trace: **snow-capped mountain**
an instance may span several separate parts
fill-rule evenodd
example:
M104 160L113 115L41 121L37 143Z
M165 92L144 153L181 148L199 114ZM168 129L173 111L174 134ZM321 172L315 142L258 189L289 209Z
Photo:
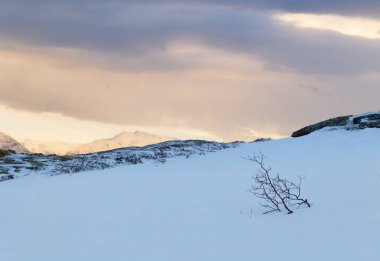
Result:
M45 155L53 154L60 155L65 155L65 154L79 146L81 145L77 143L71 143L56 141L45 141L31 140L27 139L22 142L22 145L29 151L33 153L41 153Z
M123 132L111 138L103 139L96 140L90 143L84 144L77 147L67 153L70 154L84 154L96 152L105 151L121 148L136 146L144 146L148 145L172 140L177 140L174 138L154 135L139 131L134 132Z
M12 150L18 153L28 153L28 151L23 145L13 138L1 132L0 133L0 149L5 150Z

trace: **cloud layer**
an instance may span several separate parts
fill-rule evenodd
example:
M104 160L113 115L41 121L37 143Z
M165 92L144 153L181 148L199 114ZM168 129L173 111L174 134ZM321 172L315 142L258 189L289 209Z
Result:
M378 108L375 97L379 97L380 48L379 40L351 36L327 30L300 28L277 19L274 12L304 12L318 14L332 14L360 16L376 18L380 5L375 1L297 1L232 1L130 1L56 1L16 1L0 2L0 103L15 108L31 111L60 113L78 118L125 125L174 126L189 127L206 131L226 139L245 138L251 133L287 135L293 128L300 127L311 118L320 119L337 114L353 113ZM363 103L357 100L358 95L363 98Z
M360 38L355 38L324 31L295 29L292 25L281 23L268 14L250 10L236 9L224 5L220 6L195 4L183 6L176 4L141 4L125 3L121 1L109 1L105 4L100 1L71 2L67 1L50 1L24 2L17 1L2 5L0 11L0 32L3 42L11 46L15 44L45 48L62 48L74 50L81 54L93 57L100 56L98 62L112 69L146 70L151 69L156 70L175 69L192 66L191 61L179 61L169 56L165 56L165 52L173 43L180 42L199 44L259 58L271 67L282 68L317 74L344 74L377 72L380 68L380 60L372 58L374 53L379 53L380 47L377 41ZM303 6L296 3L284 5L274 1L265 4L259 0L249 5L265 6L293 10L292 6ZM248 0L234 3L238 6L248 5ZM317 11L323 5L318 0L318 5L313 5ZM213 0L209 4L216 4Z

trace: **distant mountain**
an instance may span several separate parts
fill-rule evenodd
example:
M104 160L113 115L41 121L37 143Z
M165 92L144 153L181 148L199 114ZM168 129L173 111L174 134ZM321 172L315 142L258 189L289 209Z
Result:
M93 142L81 145L74 149L67 154L84 154L96 152L105 151L121 148L136 146L144 146L148 145L167 141L176 140L175 138L154 135L139 131L134 132L123 132L111 138L105 139L101 139L93 141Z
M66 154L80 145L81 144L75 143L71 143L56 141L45 141L31 140L27 139L22 142L22 145L28 150L33 153L41 153L46 155L53 154L60 155L64 155Z
M13 138L1 132L0 133L0 149L5 150L12 150L18 153L29 153L29 151L20 143Z

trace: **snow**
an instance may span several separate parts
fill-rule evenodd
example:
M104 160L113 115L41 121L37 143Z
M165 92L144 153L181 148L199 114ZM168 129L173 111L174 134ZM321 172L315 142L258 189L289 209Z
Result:
M28 153L28 151L25 147L13 138L1 132L0 133L0 149L3 150L13 150L19 153Z
M380 112L380 111L376 111L372 112L368 112L352 116L355 118L363 117L379 114Z
M29 152L34 153L40 153L46 155L53 154L60 155L64 155L66 154L80 145L81 144L65 142L57 141L53 141L33 140L27 139L22 142L22 144Z
M170 141L149 145L142 147L130 147L95 153L82 155L59 156L53 155L31 154L19 154L7 151L7 155L0 155L0 182L14 178L21 178L27 175L55 175L70 174L85 171L112 168L122 165L127 165L142 164L146 162L152 162L156 164L164 164L168 159L175 158L189 158L195 155L203 155L224 149L233 148L239 146L242 142L223 143L197 140L187 140L183 141Z
M82 154L98 152L111 150L120 148L136 146L145 146L150 144L154 144L162 142L175 140L177 138L154 135L139 131L133 132L123 132L111 138L106 139L102 139L96 140L92 142L80 145L67 152L69 154Z
M365 261L380 260L380 222L380 171L378 167L380 152L380 129L369 129L352 131L339 130L321 130L300 138L244 144L240 146L189 158L173 158L162 164L146 163L72 175L48 176L34 175L0 183L0 197L2 201L0 213L0 261L88 260L179 261L242 260L278 261L297 260L318 261L325 260ZM292 180L298 175L305 177L303 192L312 204L311 208L298 209L294 214L277 213L262 215L263 209L247 191L252 182L256 167L253 163L242 158L255 152L261 152L268 157L267 161L274 171Z

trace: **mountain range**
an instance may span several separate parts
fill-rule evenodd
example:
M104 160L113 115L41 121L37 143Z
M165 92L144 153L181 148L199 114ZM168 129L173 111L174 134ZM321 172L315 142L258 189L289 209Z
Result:
M110 138L101 139L95 140L89 143L81 144L56 141L49 141L25 140L21 142L5 134L0 132L0 149L7 150L12 150L19 153L40 153L46 155L53 154L57 155L74 154L85 154L112 150L121 148L132 147L140 147L163 142L176 140L176 138L155 135L139 131L133 132L122 132ZM353 128L380 128L380 112L371 112L363 114L342 116L330 119L305 127L293 133L291 137L298 137L306 135L323 128L328 127L332 128L336 127L352 129Z
M29 152L34 153L40 153L46 155L53 154L60 155L64 155L70 151L81 145L78 143L71 143L56 141L48 141L34 140L26 139L21 143Z
M0 149L7 150L12 150L18 153L39 153L47 155L52 154L60 155L71 154L84 154L105 151L121 148L138 146L137 147L173 140L177 140L175 138L155 135L139 131L133 132L123 132L118 134L111 138L99 139L92 142L83 144L71 143L56 141L46 141L32 140L28 139L20 142L10 136L0 132Z
M98 152L103 151L107 151L120 148L128 147L132 147L136 146L139 147L171 140L177 140L174 138L154 135L139 131L133 132L123 132L111 138L95 140L95 141L81 145L68 152L67 154L84 154Z

